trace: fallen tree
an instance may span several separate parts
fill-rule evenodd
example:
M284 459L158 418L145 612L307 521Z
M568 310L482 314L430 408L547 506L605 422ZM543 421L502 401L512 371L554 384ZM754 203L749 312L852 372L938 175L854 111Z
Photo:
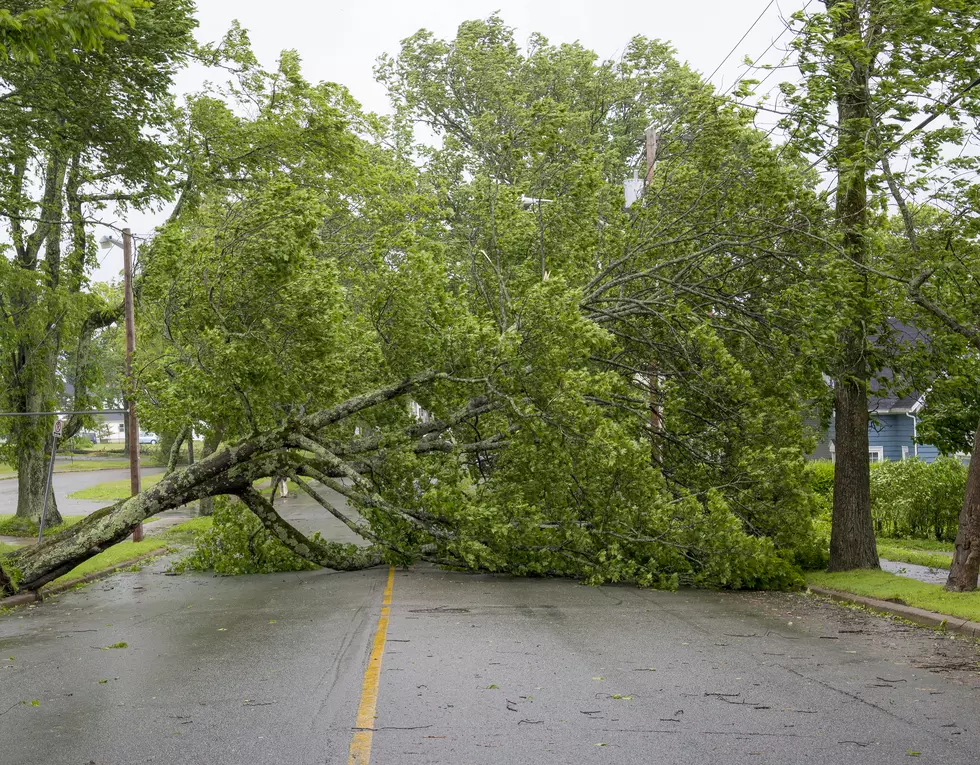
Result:
M183 470L170 473L156 485L131 498L101 509L81 522L37 545L0 559L0 587L6 596L25 590L35 590L126 537L136 525L160 513L209 496L230 495L238 497L291 552L319 566L342 570L353 570L382 563L381 549L376 543L366 548L312 540L283 519L271 504L252 487L256 481L278 475L315 478L364 506L374 506L438 535L434 518L394 506L380 497L360 473L368 468L363 460L383 446L381 437L354 439L345 444L332 444L321 437L325 428L447 375L429 372L346 401L330 409L299 418L275 431L234 444ZM419 453L459 453L494 449L503 441L489 438L478 444L457 444L441 438L452 426L488 410L487 399L476 399L449 421L431 422L408 428L402 435L415 439L414 449ZM302 488L354 531L373 543L378 541L367 524L355 522L303 481Z
M430 371L391 384L231 445L189 467L171 473L139 495L100 510L54 537L0 559L0 587L5 595L36 590L92 556L127 537L135 525L159 513L202 498L229 495L238 498L289 551L317 566L350 571L380 564L423 561L470 570L577 577L593 583L625 580L656 587L675 587L679 583L734 587L791 586L800 582L791 549L778 550L771 538L750 535L719 493L693 496L667 487L650 464L644 441L623 442L600 452L587 431L610 447L615 435L602 420L608 419L598 406L589 405L579 422L561 421L562 413L518 415L514 400L502 393L470 396L453 415L337 440L337 429L373 410L404 408L404 399L439 385L474 386L474 382ZM369 543L363 546L313 539L289 524L253 486L260 479L288 475L326 510ZM313 481L334 490L358 510L359 518L324 497ZM527 466L543 480L517 478ZM486 470L487 478L474 482L469 476ZM592 467L583 463L589 454L600 458ZM476 440L461 439L464 432L478 433Z

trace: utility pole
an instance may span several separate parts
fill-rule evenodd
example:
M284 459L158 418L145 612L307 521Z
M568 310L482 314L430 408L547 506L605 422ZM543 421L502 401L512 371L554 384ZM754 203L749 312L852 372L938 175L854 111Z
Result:
M133 253L131 229L123 228L124 282L124 299L126 346L125 364L127 399L126 429L128 434L131 496L137 496L141 491L139 455L139 431L134 399L135 385L133 374L133 357L135 350L135 324L133 290ZM141 522L133 530L133 541L138 542L143 540L143 528Z

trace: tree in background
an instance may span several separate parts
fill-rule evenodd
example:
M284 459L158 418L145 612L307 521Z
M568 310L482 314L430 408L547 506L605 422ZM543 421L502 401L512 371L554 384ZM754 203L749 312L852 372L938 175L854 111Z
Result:
M613 399L593 398L612 417L626 417L636 438L647 440L656 465L673 486L697 493L720 491L748 530L792 539L809 525L804 489L802 411L816 392L811 342L824 343L820 332L811 337L804 329L819 324L807 279L819 263L825 214L798 165L780 160L763 135L748 127L748 115L719 98L661 42L634 38L619 61L603 61L579 45L554 45L534 34L523 49L500 17L463 23L453 40L439 40L424 29L404 42L398 58L382 58L377 70L404 122L421 123L438 136L438 146L415 146L443 200L445 263L456 291L474 313L494 322L501 332L518 322L528 293L557 278L576 293L581 314L616 340L589 361L594 369L615 373L626 388ZM647 177L643 202L625 209L622 182L634 174ZM648 172L643 133L652 124L656 130L655 166Z
M5 139L0 149L0 213L10 238L0 265L3 366L0 400L5 411L28 412L53 410L62 388L57 369L64 350L75 350L84 339L122 316L118 306L105 303L97 293L86 291L88 275L96 260L91 228L107 206L143 208L171 195L166 172L171 152L167 141L172 113L170 91L173 74L188 56L194 23L190 0L161 0L151 6L132 6L132 24L125 36L114 33L89 50L74 50L72 55L5 58L0 62L0 129ZM44 485L46 446L50 440L50 418L4 418L4 457L18 466L18 516L34 518L40 514ZM125 20L127 3L80 3L75 10L117 8ZM76 409L88 406L84 387L76 387ZM69 434L82 426L78 420L70 425Z
M11 7L0 9L0 53L6 57L39 63L42 58L77 57L79 52L102 52L107 41L124 41L129 30L135 24L135 10L150 7L148 0L82 0L45 2L34 0L23 0L11 3Z

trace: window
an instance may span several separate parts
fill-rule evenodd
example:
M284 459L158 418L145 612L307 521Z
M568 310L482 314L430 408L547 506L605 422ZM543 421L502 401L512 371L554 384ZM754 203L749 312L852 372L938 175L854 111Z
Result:
M902 460L904 460L908 459L909 455L909 447L903 445L902 448Z
M871 463L881 462L884 461L883 447L871 447L869 450L869 459Z

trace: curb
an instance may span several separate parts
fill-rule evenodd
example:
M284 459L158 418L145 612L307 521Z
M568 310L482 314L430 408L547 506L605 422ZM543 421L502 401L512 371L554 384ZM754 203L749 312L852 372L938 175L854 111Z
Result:
M923 626L938 628L976 638L980 638L980 623L901 604L810 585L808 589L813 593L824 596L836 601L856 604L868 607L878 611L894 615Z
M53 586L45 585L38 591L31 591L14 595L0 600L0 608L16 606L41 601L48 597L60 594L76 586L105 578L120 570L136 564L150 558L158 557L166 551L167 547L165 546L143 554L98 571Z

